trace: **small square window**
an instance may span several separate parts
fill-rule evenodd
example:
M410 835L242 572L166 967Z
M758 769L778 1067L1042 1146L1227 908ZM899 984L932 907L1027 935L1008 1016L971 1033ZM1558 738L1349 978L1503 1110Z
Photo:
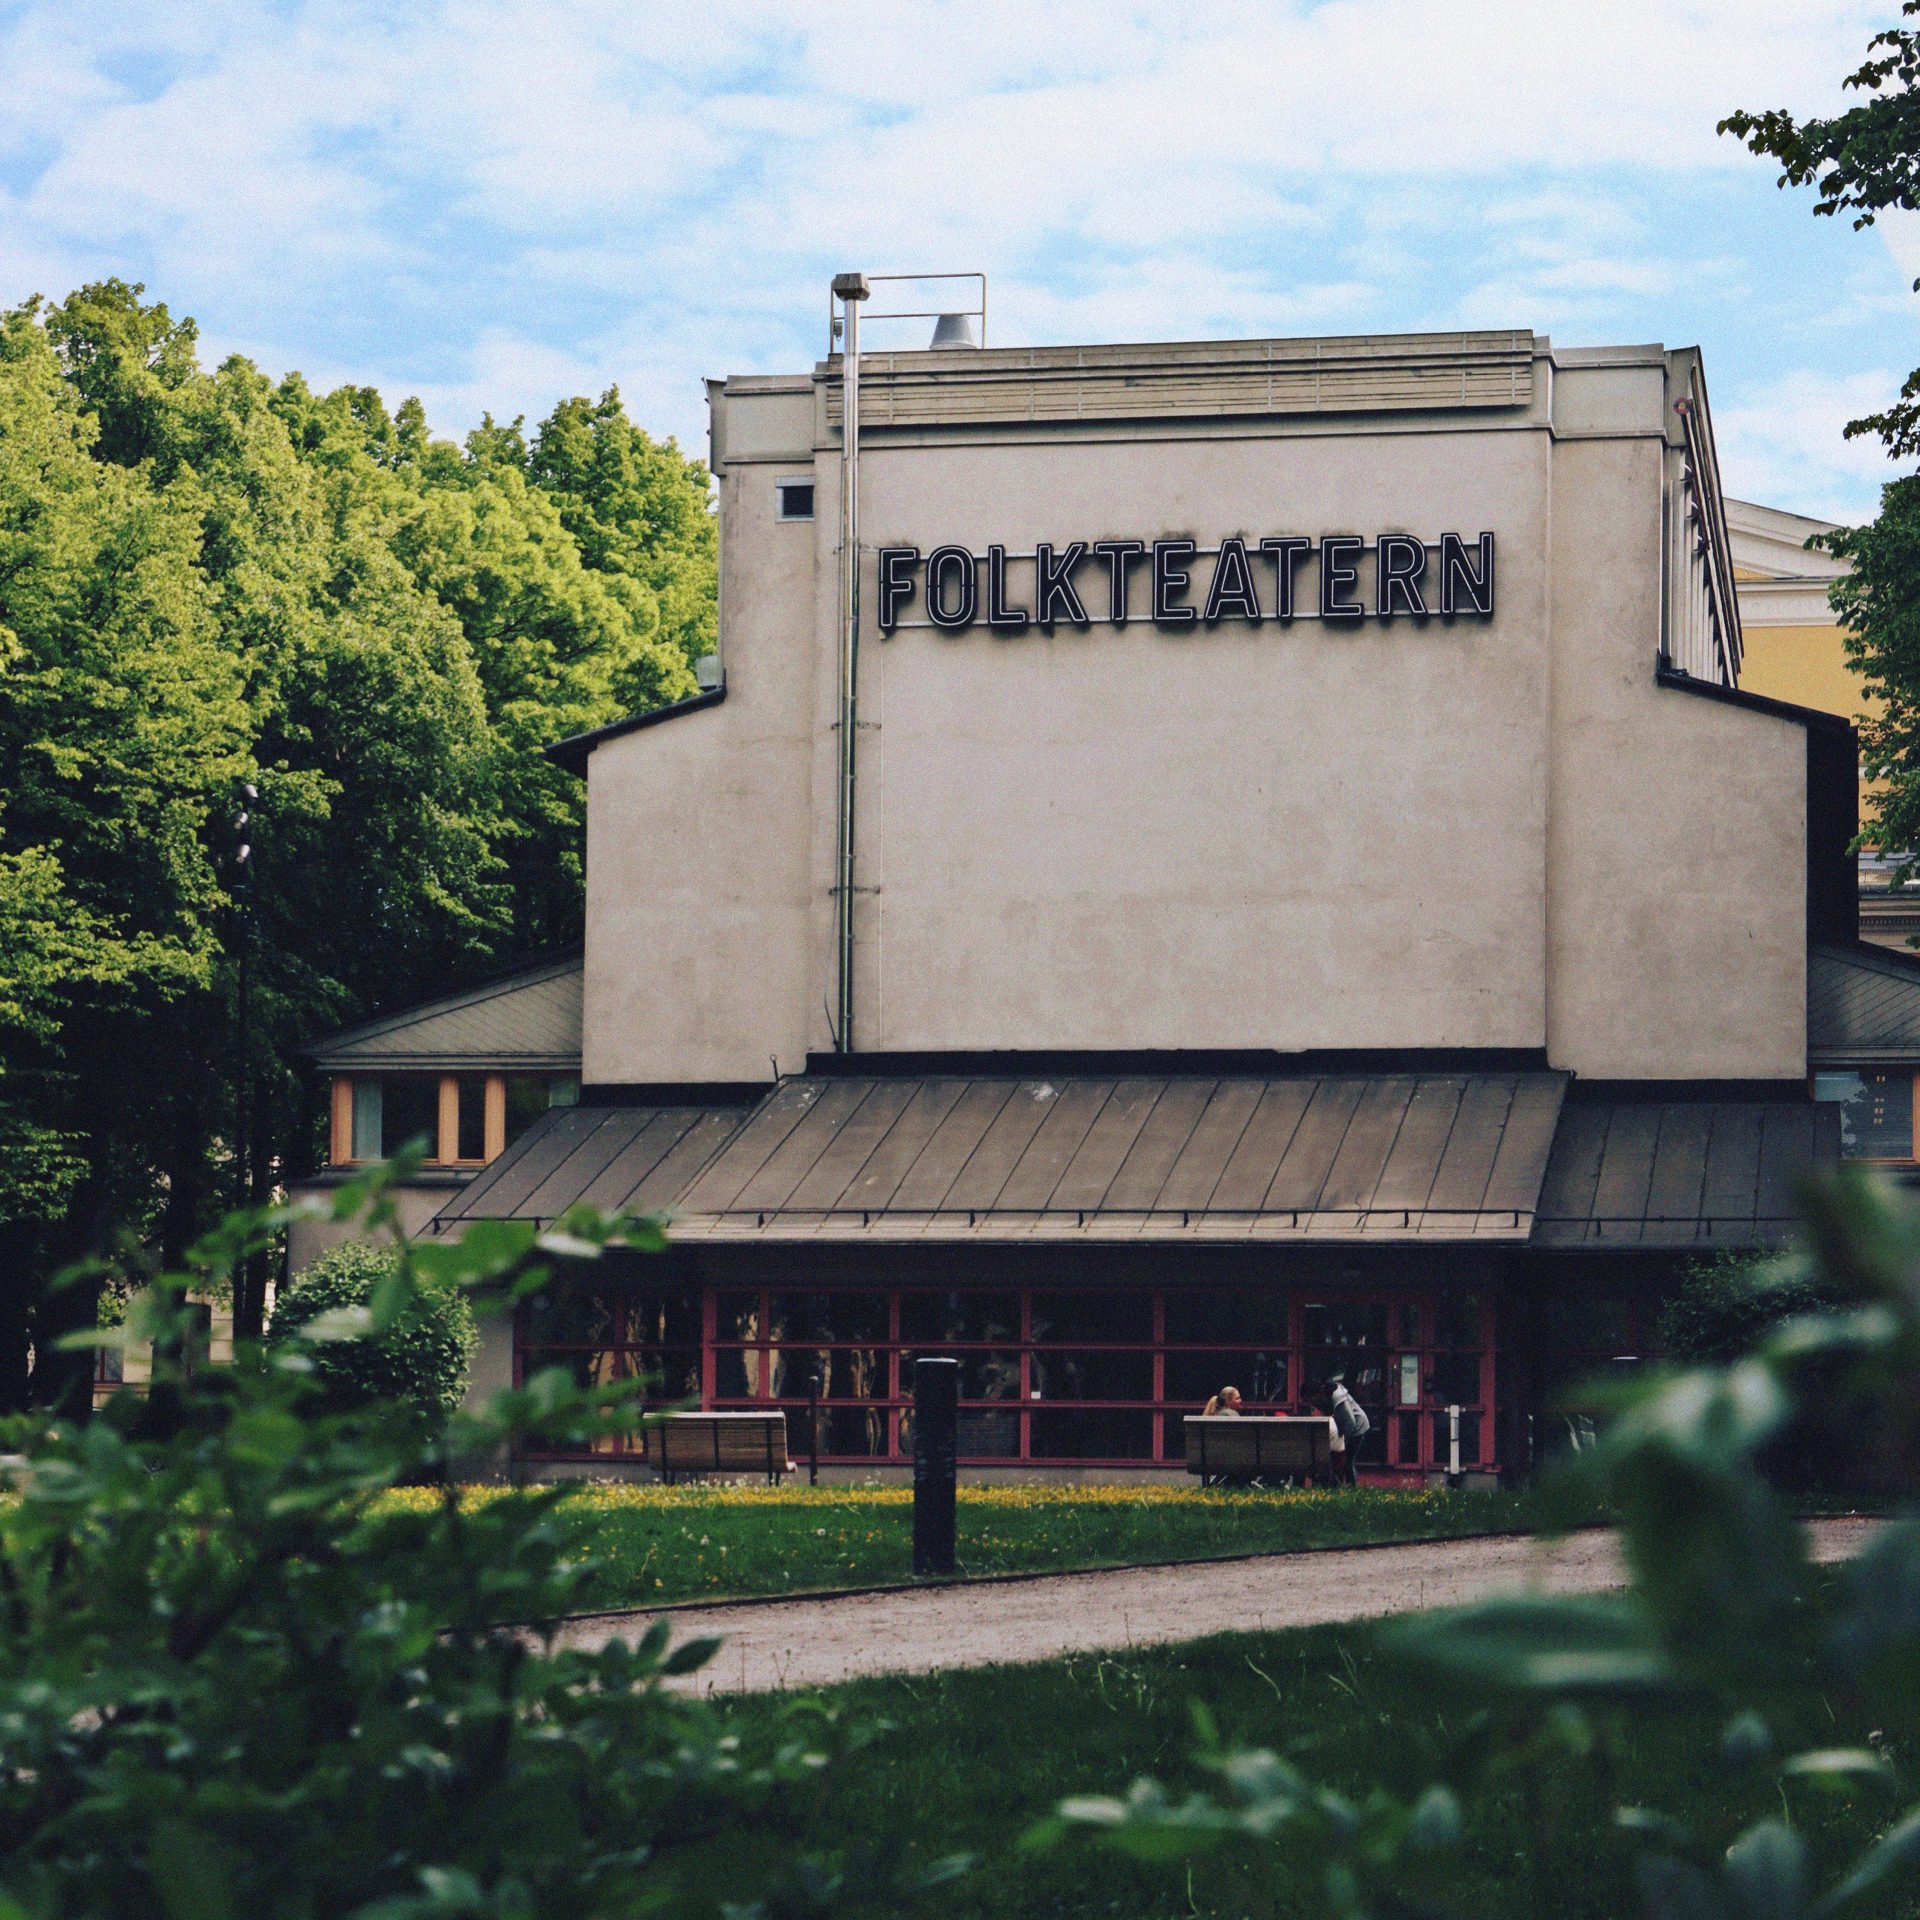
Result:
M425 1140L427 1160L439 1161L439 1079L425 1074L404 1074L387 1076L381 1090L381 1156L389 1158L415 1139Z
M783 521L811 521L814 517L814 482L809 480L782 480L776 482L777 518Z

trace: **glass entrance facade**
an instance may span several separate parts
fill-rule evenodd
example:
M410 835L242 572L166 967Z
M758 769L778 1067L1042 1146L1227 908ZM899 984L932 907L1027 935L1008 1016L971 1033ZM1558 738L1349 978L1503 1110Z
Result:
M653 1404L785 1410L792 1455L841 1464L907 1463L912 1455L912 1362L920 1355L952 1356L961 1362L960 1457L975 1466L1182 1466L1182 1423L1224 1385L1238 1386L1250 1415L1327 1410L1333 1384L1343 1382L1372 1420L1357 1457L1362 1471L1399 1476L1448 1468L1457 1424L1460 1468L1495 1469L1495 1308L1490 1288L1379 1289L1221 1286L795 1288L721 1285L666 1291L617 1285L562 1287L523 1308L516 1329L516 1377L557 1364L585 1383L644 1376Z

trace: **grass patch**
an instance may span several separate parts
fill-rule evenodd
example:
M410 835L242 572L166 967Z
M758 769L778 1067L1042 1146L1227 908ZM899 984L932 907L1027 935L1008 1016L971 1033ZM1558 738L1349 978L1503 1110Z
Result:
M1416 1491L1365 1488L1260 1492L1171 1487L963 1487L958 1498L958 1561L970 1575L1045 1572L1531 1529L1538 1505L1531 1493ZM571 1553L594 1572L586 1606L606 1607L886 1584L911 1579L911 1493L909 1488L594 1486L579 1489L559 1510ZM515 1498L508 1490L474 1488L469 1499ZM425 1490L392 1495L395 1501L432 1499Z
M1446 1772L1446 1755L1472 1737L1472 1715L1446 1707L1378 1651L1371 1629L1337 1627L1227 1636L1135 1653L1084 1655L1042 1665L860 1681L819 1696L849 1716L891 1723L875 1744L853 1753L827 1777L812 1831L823 1846L897 1848L923 1866L956 1851L974 1855L973 1869L911 1909L951 1920L1123 1915L1133 1919L1326 1915L1325 1892L1303 1879L1290 1885L1284 1855L1243 1841L1187 1865L1149 1869L1077 1836L1046 1852L1021 1851L1019 1837L1065 1795L1120 1792L1139 1775L1158 1776L1178 1793L1210 1783L1198 1764L1191 1702L1205 1703L1227 1745L1268 1747L1294 1758L1319 1781L1357 1796L1379 1783L1413 1791ZM1467 1840L1424 1891L1474 1915L1611 1920L1643 1910L1611 1809L1633 1803L1681 1816L1721 1847L1752 1820L1787 1809L1808 1840L1823 1877L1904 1803L1878 1790L1781 1783L1771 1765L1738 1766L1724 1756L1724 1710L1639 1710L1593 1716L1594 1749L1581 1756L1547 1740L1466 1798ZM1771 1724L1781 1743L1837 1744L1867 1731L1805 1705L1775 1710ZM794 1708L763 1696L735 1709L769 1721ZM1863 1912L1916 1913L1909 1892Z

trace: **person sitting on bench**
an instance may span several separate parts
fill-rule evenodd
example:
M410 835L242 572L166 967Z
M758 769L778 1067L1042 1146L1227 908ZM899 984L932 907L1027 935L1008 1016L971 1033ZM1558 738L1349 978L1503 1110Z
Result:
M1227 1384L1209 1400L1204 1409L1204 1417L1232 1416L1239 1417L1242 1410L1241 1403L1242 1397L1238 1388Z

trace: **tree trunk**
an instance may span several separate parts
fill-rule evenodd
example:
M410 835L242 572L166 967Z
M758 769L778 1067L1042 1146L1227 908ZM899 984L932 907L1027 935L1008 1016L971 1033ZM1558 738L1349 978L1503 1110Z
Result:
M27 1398L32 1406L74 1421L91 1417L98 1350L84 1347L70 1350L61 1347L62 1338L97 1326L101 1282L96 1276L54 1285L54 1277L79 1261L104 1253L112 1223L109 1198L97 1173L83 1181L66 1221L53 1237L47 1269L33 1302L31 1329L32 1349Z
M17 1224L0 1231L0 1415L24 1412L28 1406L32 1308L34 1300L37 1236Z

